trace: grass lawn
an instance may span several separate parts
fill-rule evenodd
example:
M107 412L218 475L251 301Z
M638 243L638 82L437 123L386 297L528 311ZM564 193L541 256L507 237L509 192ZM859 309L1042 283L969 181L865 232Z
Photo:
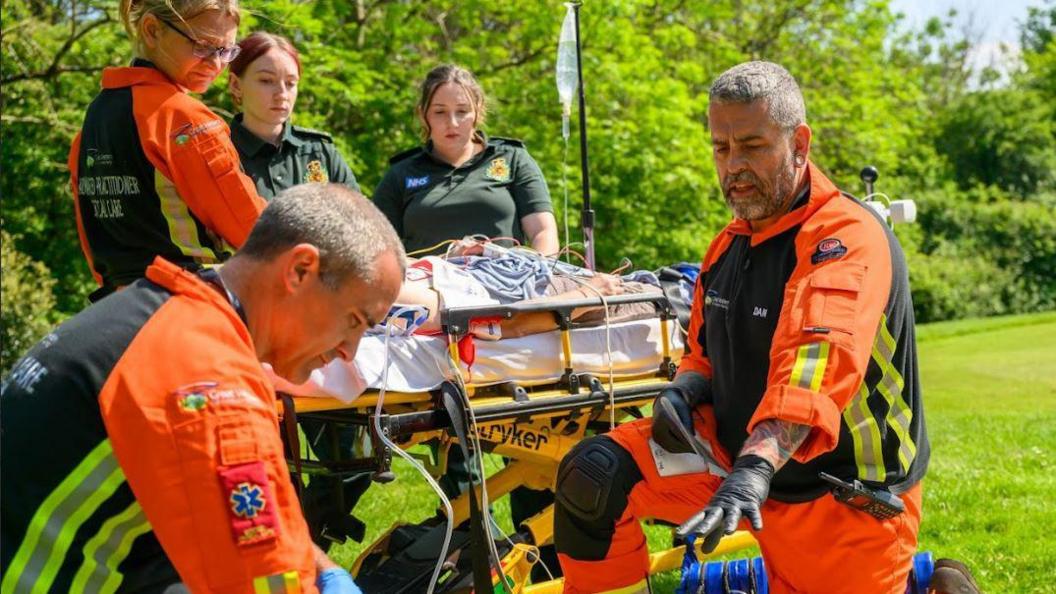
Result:
M928 428L932 446L931 465L924 484L924 512L920 549L932 551L936 557L951 557L967 561L984 591L994 594L1056 592L1056 357L1056 312L1044 314L942 323L918 327L919 354ZM433 514L438 502L424 480L401 461L396 462L397 482L372 487L357 509L357 515L368 523L367 542L374 540L395 521L417 522ZM350 542L331 550L335 560L348 565L365 546ZM658 526L646 528L651 547L660 547L670 543L670 529ZM673 572L653 579L654 592L672 592L679 580ZM503 499L493 506L500 524L510 530L508 503ZM492 470L499 468L495 459L487 461ZM758 554L751 550L736 556Z

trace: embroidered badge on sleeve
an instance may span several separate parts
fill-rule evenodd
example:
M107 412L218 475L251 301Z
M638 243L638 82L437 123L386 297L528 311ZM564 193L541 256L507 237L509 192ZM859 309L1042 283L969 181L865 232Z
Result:
M816 265L826 261L842 257L847 253L847 249L838 238L829 238L821 241L812 255L811 260L812 264Z
M237 544L242 547L272 540L278 535L279 525L271 485L267 477L267 470L262 461L218 468L218 473L223 492L227 498L226 504L233 535Z
M505 158L500 157L492 160L485 174L487 178L500 182L504 182L510 180L510 170Z
M414 189L423 187L428 185L430 177L428 176L423 176L419 177L405 177L405 189Z
M307 165L307 172L305 173L304 180L305 183L326 183L329 179L327 172L319 160L312 160Z

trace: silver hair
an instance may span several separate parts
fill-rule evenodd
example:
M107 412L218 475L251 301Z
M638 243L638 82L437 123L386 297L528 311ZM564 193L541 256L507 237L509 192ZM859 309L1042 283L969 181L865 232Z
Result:
M267 260L298 244L306 243L317 247L320 252L320 278L327 287L336 290L352 276L372 283L376 281L376 261L383 252L391 252L397 257L401 270L401 279L406 267L406 256L401 242L389 221L371 202L359 193L339 184L307 183L285 190L268 203L238 255L260 260Z
M766 101L768 111L772 120L786 130L791 130L806 122L806 111L802 93L794 77L783 67L775 63L763 61L750 61L735 66L725 71L715 80L710 89L709 100L713 103L738 103L747 104L762 100Z

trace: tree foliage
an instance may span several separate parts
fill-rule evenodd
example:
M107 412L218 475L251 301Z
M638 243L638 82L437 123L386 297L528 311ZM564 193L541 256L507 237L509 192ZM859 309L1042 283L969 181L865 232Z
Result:
M9 233L0 230L0 258L3 272L0 282L2 289L4 305L0 310L0 375L5 374L12 368L17 359L48 331L53 321L54 299L51 292L54 281L44 265L17 251Z
M921 229L904 234L919 278L936 286L973 286L973 281L955 281L968 239L944 235L942 248L926 243L949 203L983 185L993 200L1029 203L1049 215L1053 204L1042 197L1054 191L1056 76L1056 7L1035 8L1022 27L1023 65L1004 86L975 84L968 58L972 39L955 31L952 19L935 19L920 30L906 30L884 0L629 0L618 2L586 0L581 13L592 198L597 215L597 257L600 267L615 267L624 256L645 269L680 260L697 260L729 216L718 189L706 128L708 84L720 71L747 59L766 59L784 64L802 84L815 137L811 157L843 187L856 192L860 167L873 163L884 173L880 186L894 194L924 195ZM304 73L295 121L331 132L368 193L384 173L389 156L420 142L413 112L417 82L439 62L458 62L475 71L490 97L489 134L523 138L547 175L560 221L567 215L577 241L581 198L577 126L567 147L560 137L560 114L554 82L557 32L565 10L561 2L520 3L496 0L270 0L247 4L242 33L261 28L291 37L301 50ZM117 0L6 0L3 9L0 169L4 227L16 236L17 249L46 265L55 281L56 308L67 314L81 309L92 284L77 241L65 163L69 145L97 88L101 68L128 62L132 49L117 20ZM231 115L223 77L202 99L220 114ZM1008 310L1041 307L1046 299L1018 301L999 290L994 298ZM944 306L918 310L922 320L960 315ZM972 225L998 225L1001 216L968 217ZM1040 295L1052 279L1029 277ZM990 208L976 202L964 208Z

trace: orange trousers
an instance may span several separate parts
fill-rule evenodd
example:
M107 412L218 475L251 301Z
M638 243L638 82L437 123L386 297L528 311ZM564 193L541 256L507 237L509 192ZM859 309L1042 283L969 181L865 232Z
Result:
M774 594L794 593L827 594L904 594L916 546L921 514L921 487L919 483L901 495L907 511L894 518L882 521L838 502L829 494L808 502L792 504L768 500L762 508L764 529L755 534L761 548L771 590ZM723 479L707 472L660 477L650 447L651 419L643 419L622 425L606 435L630 453L644 478L631 489L626 508L617 520L606 558L598 561L581 561L559 553L565 577L564 592L580 594L620 591L644 581L648 571L648 553L640 519L652 518L680 524L705 507ZM697 433L709 441L717 462L728 469L731 461L714 437L714 418L707 414L697 420ZM748 529L747 522L742 521L740 529Z

